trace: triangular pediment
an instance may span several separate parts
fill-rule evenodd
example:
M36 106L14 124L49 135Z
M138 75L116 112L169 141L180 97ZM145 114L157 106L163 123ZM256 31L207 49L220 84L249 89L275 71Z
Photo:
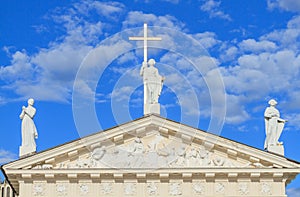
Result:
M65 169L88 168L192 168L299 168L299 164L277 155L273 154L233 141L182 124L154 115L150 115L130 122L86 137L39 153L10 163L3 166L4 169Z
M257 149L219 136L166 119L156 115L149 115L122 125L73 141L3 165L2 169L17 193L19 191L20 181L31 181L32 179L52 181L55 179L62 180L91 179L96 180L100 178L111 180L111 179L120 180L126 177L130 179L134 177L138 179L145 179L153 176L160 179L168 179L168 177L181 177L184 179L198 178L203 176L207 179L215 177L225 178L224 176L229 178L248 177L255 179L262 176L280 178L285 176L289 177L287 183L291 181L300 171L300 164L284 157Z

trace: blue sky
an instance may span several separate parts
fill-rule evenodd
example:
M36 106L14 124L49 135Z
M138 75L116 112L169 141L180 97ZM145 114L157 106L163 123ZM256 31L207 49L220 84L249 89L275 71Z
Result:
M191 125L263 150L264 134L263 112L271 98L276 98L282 118L289 119L281 138L285 145L285 156L291 159L300 161L300 124L300 72L300 2L292 0L206 0L110 1L65 1L57 0L45 1L33 0L29 1L5 0L1 2L0 13L0 108L1 115L0 164L17 159L21 139L19 114L23 105L27 105L27 99L31 97L36 100L35 106L37 110L35 120L39 135L37 142L38 152L102 129L106 129L142 116L142 80L137 74L142 61L141 42L128 41L128 36L141 35L143 23L147 22L149 26L149 34L163 37L163 42L150 42L149 57L156 60L161 74L167 77L160 100L163 110L162 115L170 119ZM289 196L296 196L300 191L300 177L288 186Z

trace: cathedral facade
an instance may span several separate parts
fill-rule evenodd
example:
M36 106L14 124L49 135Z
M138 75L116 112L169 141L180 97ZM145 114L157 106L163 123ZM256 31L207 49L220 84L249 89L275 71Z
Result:
M2 197L15 196L25 197L38 196L43 197L64 196L75 197L84 196L88 197L105 196L192 196L262 196L269 196L286 197L286 185L293 180L300 171L300 163L288 159L283 156L258 149L164 118L158 115L150 114L138 119L50 149L35 154L9 163L2 166L2 170L7 178L7 183L1 186Z

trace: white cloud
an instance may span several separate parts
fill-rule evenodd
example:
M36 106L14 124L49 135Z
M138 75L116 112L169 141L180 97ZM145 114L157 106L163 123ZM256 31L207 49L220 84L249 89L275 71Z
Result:
M200 9L205 12L207 12L209 14L210 18L219 18L227 20L232 20L230 16L229 15L224 13L224 12L220 10L220 7L221 1L209 0L208 0L202 5L201 5Z
M296 51L298 51L300 46L299 40L300 38L300 16L295 16L287 23L287 27L284 29L279 29L262 36L261 37L260 39L263 40L267 40L272 41L277 43L277 46L283 49L283 48L287 48Z
M120 101L124 100L129 101L129 97L134 90L135 89L131 86L126 86L122 87L118 89L114 89L111 95L112 100L113 99L116 99L116 101Z
M244 51L258 52L269 51L273 51L277 48L276 44L270 41L262 40L264 41L257 41L253 39L246 39L248 40L243 40L239 45L240 49L242 49Z
M226 115L226 123L231 124L238 124L242 122L247 121L250 117L250 116L246 110L245 107L246 106L242 104L244 99L244 97L243 96L239 96L228 94L226 97L227 102L226 107L228 109Z
M123 23L123 28L136 27L136 25L140 25L146 22L149 25L164 27L173 29L182 30L182 29L184 26L184 24L176 19L175 17L169 15L161 16L157 16L153 14L146 14L142 12L138 11L131 11L133 12L129 12L126 19Z
M220 41L216 39L216 34L213 32L203 32L205 33L200 33L193 35L194 38L200 42L202 46L206 49L208 49L215 46L216 44L220 43Z
M296 0L268 0L267 3L269 9L279 8L284 10L289 11L299 12L300 10L300 1Z
M118 14L122 13L125 6L121 3L117 2L105 2L107 3L96 1L92 1L92 4L95 4L90 6L93 7L97 10L100 15L105 16L109 18L111 18Z
M0 164L2 164L7 163L16 159L17 159L17 158L16 154L13 153L6 150L0 149Z
M8 82L19 80L23 80L27 81L31 79L34 74L34 72L36 72L34 67L30 62L30 58L26 53L25 51L16 51L12 56L11 64L8 66L1 66L0 69L0 79L6 81L10 81Z
M224 54L223 52L220 56L221 60L226 61L230 61L235 60L237 55L238 55L239 51L237 47L235 46L231 46L227 48L226 48L224 52Z
M71 97L74 80L78 69L82 61L86 55L94 46L100 42L100 38L103 34L103 29L107 27L107 23L100 21L92 21L89 19L91 14L95 14L95 12L103 18L108 18L111 24L112 18L122 13L123 4L108 2L106 3L94 1L82 1L79 3L75 3L71 8L56 9L48 19L54 20L63 32L61 36L50 42L48 47L42 48L34 54L27 54L26 51L18 51L14 53L10 64L0 68L0 78L6 85L1 87L14 92L22 98L33 97L39 100L48 100L65 102L69 102Z
M294 84L296 77L299 74L300 64L298 61L299 57L296 56L293 51L287 51L281 51L274 53L262 53L257 55L253 54L249 55L243 55L238 58L238 65L231 67L222 69L224 77L225 84L227 89L232 92L236 94L240 94L244 95L247 94L249 100L254 99L262 98L269 94L282 92L286 92L291 90L291 86Z
M291 110L288 114L284 113L287 118L291 117L294 121L290 121L289 124L291 127L298 128L297 123L299 117L294 114L295 110L299 110L299 88L298 88L300 73L300 57L299 53L300 39L300 19L298 16L291 19L287 24L286 29L276 29L272 32L266 34L257 39L246 39L239 42L232 41L230 45L224 44L221 50L226 52L221 53L219 58L224 61L222 65L230 64L221 68L226 89L228 94L227 101L227 122L239 124L249 118L251 113L256 113L255 108L248 108L248 106L257 105L261 104L267 100L277 95L281 104L286 108L286 111ZM241 118L233 116L240 113Z

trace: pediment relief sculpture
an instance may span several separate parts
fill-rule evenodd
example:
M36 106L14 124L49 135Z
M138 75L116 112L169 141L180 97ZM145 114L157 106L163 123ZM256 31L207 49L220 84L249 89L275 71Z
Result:
M221 167L228 168L239 167L252 168L273 167L271 166L265 166L258 162L243 161L241 160L230 158L224 154L217 153L213 150L207 149L205 146L192 144L190 145L184 143L178 140L165 137L158 133L153 135L142 137L144 138L135 137L120 145L108 146L100 145L95 147L88 153L81 155L74 159L67 159L64 161L59 162L55 164L40 164L33 167L33 169L59 169L94 168L177 168L188 167L192 168L211 167Z

